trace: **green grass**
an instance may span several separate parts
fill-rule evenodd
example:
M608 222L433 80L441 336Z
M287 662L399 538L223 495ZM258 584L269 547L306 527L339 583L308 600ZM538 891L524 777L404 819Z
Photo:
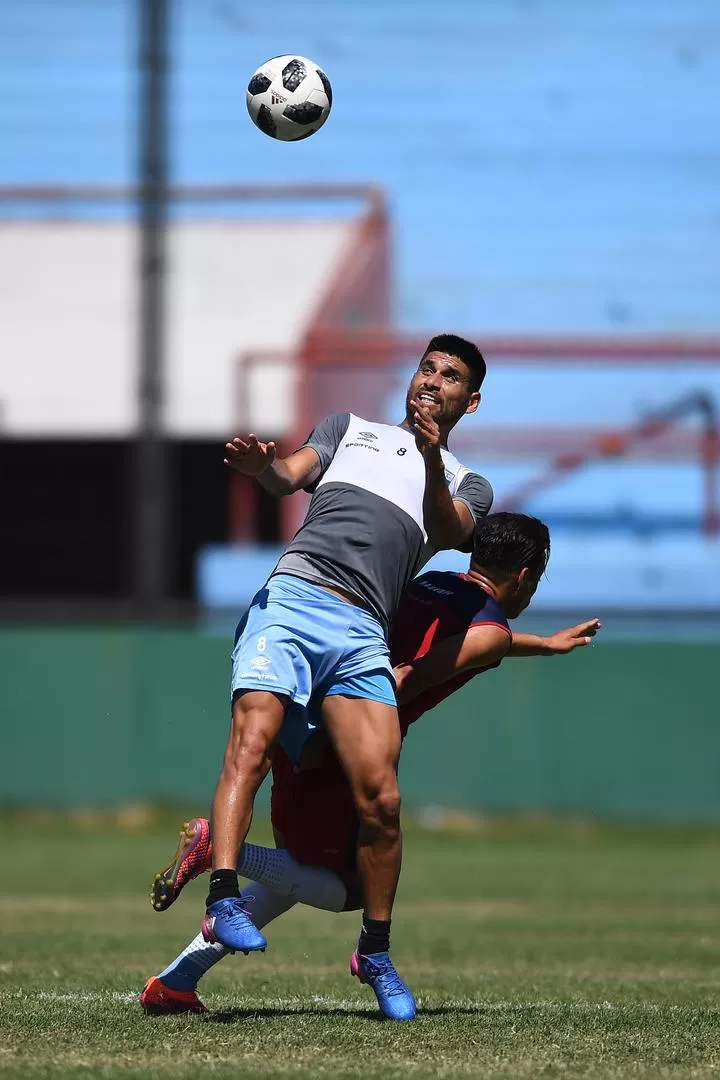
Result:
M664 1078L717 1077L720 1072L720 835L716 833L577 829L549 826L460 833L407 830L404 874L393 931L395 961L419 997L420 1015L414 1024L394 1025L378 1021L371 992L350 979L346 967L359 922L355 914L335 916L297 908L269 929L270 949L263 956L232 957L215 967L202 986L210 1017L146 1018L137 1006L136 993L197 931L205 884L197 881L166 916L153 913L146 898L151 875L175 843L167 828L134 834L100 824L83 830L58 822L0 822L0 1077L217 1078L301 1077L414 1078Z

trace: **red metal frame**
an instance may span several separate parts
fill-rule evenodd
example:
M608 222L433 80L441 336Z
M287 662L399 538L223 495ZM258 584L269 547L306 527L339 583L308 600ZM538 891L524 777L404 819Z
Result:
M608 430L578 443L575 450L562 453L549 462L545 469L506 495L495 509L502 510L520 510L535 496L569 474L595 461L626 456L635 445L659 438L669 432L689 414L698 413L703 421L695 451L704 474L704 502L703 525L706 536L717 535L720 525L717 478L720 461L720 432L717 407L712 398L701 393L684 395L668 407L624 430Z
M199 204L267 200L360 201L364 208L353 224L351 240L324 295L320 299L293 362L299 366L299 391L296 413L296 432L286 443L286 449L299 444L318 417L302 385L324 370L343 368L355 373L363 369L388 370L402 358L420 357L430 335L402 334L391 332L392 310L389 226L383 191L371 185L315 184L195 185L171 187L167 194L171 203ZM594 361L617 365L629 362L661 365L686 360L713 365L720 363L720 337L546 338L463 334L478 341L492 365L562 364L579 365ZM134 202L142 192L136 187L116 185L17 185L0 187L0 212L8 204L51 204ZM513 440L513 449L558 454L551 466L554 476L589 461L588 452L576 452L571 444L576 436L571 427L495 432L494 451ZM686 431L673 432L671 423L658 430L640 432L642 425L624 432L582 432L582 443L592 445L594 456L606 457L643 447L651 436L664 453L688 454L697 443ZM717 431L706 427L698 443L706 477L706 525L712 532L718 529L716 478L720 447ZM297 496L288 504L284 531L291 532L298 520ZM33 218L52 218L52 214L39 214L35 209ZM465 441L459 433L458 445Z
M675 427L681 417L647 419L625 430L579 429L571 425L548 428L486 429L474 434L458 432L453 448L471 447L476 451L482 446L496 454L556 454L546 469L502 501L504 506L520 506L538 491L590 461L638 452L642 456L691 456L698 459L704 472L704 527L709 536L717 534L720 524L716 478L720 461L720 439L712 406L707 406L705 427L698 435ZM539 364L573 366L600 362L616 365L645 363L663 366L689 360L713 366L720 364L720 338L636 337L611 339L518 337L490 338L467 333L468 338L478 341L486 358L494 366ZM422 355L430 337L377 331L350 333L335 329L316 328L308 334L298 357L300 368L299 385L313 386L313 380L347 370L349 385L365 370L368 378L381 380L380 374ZM298 400L296 446L319 418L308 395L300 393Z
M478 334L466 334L471 339L480 343L483 353L491 365L586 365L594 360L621 366L629 362L662 365L690 359L701 364L720 365L720 338L662 337L595 338L489 337ZM351 371L370 369L391 370L404 360L408 362L421 356L431 335L404 334L379 330L355 332L314 327L306 336L296 358L300 368L299 384L316 372L344 369ZM298 403L298 435L319 419L312 411L312 403L302 394ZM564 428L543 428L531 434L526 430L526 447L536 433L542 438L557 437Z
M382 189L370 184L309 183L302 184L266 183L262 184L207 184L173 185L167 189L167 197L170 202L208 203L219 202L271 200L313 200L325 201L358 199L371 208L385 208L385 198ZM133 202L141 196L141 188L131 185L26 185L0 185L0 203L44 203Z
M663 362L691 358L702 363L720 364L720 337L666 336L591 337L496 336L458 331L465 337L477 342L483 353L493 363L523 365L530 363L584 364L591 360L604 360L610 363L623 364L627 362ZM427 333L421 335L372 329L350 333L340 328L317 328L307 340L305 362L314 366L362 364L366 366L381 366L398 356L421 356L431 335Z

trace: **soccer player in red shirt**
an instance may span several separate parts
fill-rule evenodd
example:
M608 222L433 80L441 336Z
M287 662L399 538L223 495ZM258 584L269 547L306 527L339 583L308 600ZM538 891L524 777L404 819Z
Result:
M498 666L508 656L559 655L590 643L601 625L596 618L546 637L512 633L508 623L528 606L546 567L550 551L549 529L537 519L523 514L499 513L480 520L475 529L472 557L468 573L430 572L416 579L405 593L390 637L402 740L413 723L473 677ZM350 787L327 735L310 709L289 718L285 735L273 753L271 817L277 848L243 844L238 871L252 882L243 892L255 925L260 928L299 902L330 911L356 910L362 906L355 860L358 820ZM170 966L147 982L140 999L147 1013L205 1012L195 990L202 975L230 950L199 935ZM175 859L155 880L151 896L154 908L161 911L170 906L188 881L210 868L211 840L208 820L196 817L183 828ZM356 952L351 959L351 973L363 979Z

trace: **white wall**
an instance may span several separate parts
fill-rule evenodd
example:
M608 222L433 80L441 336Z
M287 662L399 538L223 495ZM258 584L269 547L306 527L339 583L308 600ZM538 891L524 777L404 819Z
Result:
M9 435L126 436L135 428L138 336L136 285L137 242L134 228L126 222L1 222L0 227L0 430ZM223 437L238 423L238 407L256 423L254 404L235 401L235 373L239 355L248 350L268 348L287 355L294 348L332 274L352 227L347 221L220 222L208 221L173 224L169 235L168 346L166 427L173 435ZM291 370L284 364L272 373L272 393L267 392L267 379L260 387L263 420L270 426L287 421Z

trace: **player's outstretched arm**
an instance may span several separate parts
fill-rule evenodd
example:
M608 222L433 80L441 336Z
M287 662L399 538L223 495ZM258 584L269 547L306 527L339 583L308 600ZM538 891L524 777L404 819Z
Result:
M397 700L400 705L407 703L426 690L444 683L459 675L474 669L487 667L500 661L507 655L511 639L507 631L498 626L484 625L469 629L467 633L445 639L420 659L395 666L394 670L397 684Z
M303 447L282 460L276 456L276 446L274 442L261 443L253 433L244 438L236 437L226 444L224 463L238 473L255 478L270 493L277 496L288 495L311 484L319 476L321 469L319 454L311 447Z
M574 626L563 629L547 637L530 634L514 633L512 644L509 651L510 656L564 655L571 652L578 648L592 644L593 639L602 626L599 619L595 618Z

